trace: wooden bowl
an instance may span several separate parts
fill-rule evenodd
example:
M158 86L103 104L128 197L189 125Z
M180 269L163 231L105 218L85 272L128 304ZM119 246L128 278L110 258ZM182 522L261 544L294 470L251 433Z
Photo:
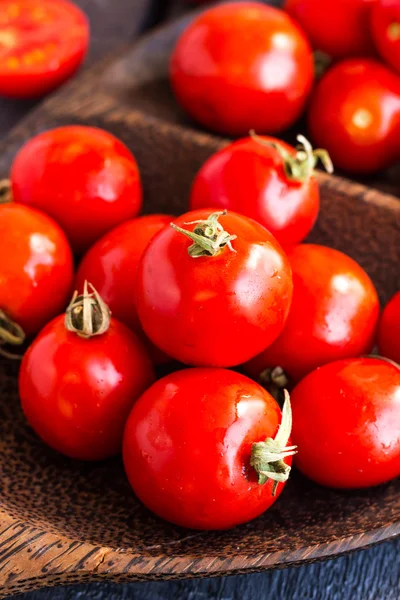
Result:
M400 480L377 488L350 493L329 490L315 485L295 473L278 502L266 514L248 524L223 533L193 532L169 525L150 514L133 496L118 459L96 464L86 464L70 461L46 448L31 431L21 414L17 392L17 365L4 362L0 364L0 487L0 596L4 596L38 587L106 578L119 581L220 575L281 567L333 556L392 538L400 533ZM167 64L171 46L188 19L182 19L152 33L121 55L100 65L53 96L14 130L1 146L0 173L6 175L15 152L26 139L40 130L67 123L82 123L103 127L123 139L136 155L143 175L147 211L181 212L185 210L192 178L204 160L226 141L198 130L185 116L173 100L167 78ZM347 180L320 174L323 210L311 240L329 245L348 253L368 271L378 288L382 301L386 301L399 287L400 235L400 203L396 198Z

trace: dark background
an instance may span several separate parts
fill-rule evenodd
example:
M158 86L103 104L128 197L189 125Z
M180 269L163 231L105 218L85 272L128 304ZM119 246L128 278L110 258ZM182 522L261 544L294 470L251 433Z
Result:
M269 598L276 600L400 600L400 539L327 562L252 575L244 575L226 578L163 582L140 583L123 585L111 584L96 584L46 590L13 597L13 600L126 600L202 600L207 599L230 600L265 600ZM184 0L75 0L90 16L92 31L91 51L85 68L89 68L96 60L125 42L134 40L139 33L183 11ZM34 106L35 102L20 102L0 100L0 134L4 135L14 125Z

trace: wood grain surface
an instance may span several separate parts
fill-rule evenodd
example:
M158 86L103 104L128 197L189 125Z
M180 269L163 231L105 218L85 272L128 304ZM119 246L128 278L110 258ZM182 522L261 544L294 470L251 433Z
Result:
M4 518L0 533L0 579L3 583L2 595L43 585L99 578L169 577L263 568L277 562L270 554L281 551L281 564L326 556L395 535L399 519L398 482L367 494L328 494L297 477L288 488L286 503L253 524L226 534L208 535L186 532L159 522L140 507L131 496L119 464L113 461L94 467L69 463L44 448L25 425L18 408L13 367L3 366L0 412L1 513ZM144 174L147 208L182 210L193 173L205 158L224 142L204 133L196 133L174 104L165 80L165 58L177 30L170 29L145 40L116 62L97 67L54 96L24 121L2 145L0 168L5 173L16 150L31 133L56 124L70 122L88 122L106 127L124 139L136 152ZM314 238L350 250L367 268L379 286L384 299L398 286L399 236L400 214L397 200L343 180L334 180L321 174L325 217L320 222ZM305 568L279 573L191 584L173 583L168 596L161 596L164 584L148 584L144 587L106 588L114 597L186 597L184 590L193 597L245 598L244 589L262 592L249 581L276 590L277 598L347 598L340 595L315 596L315 586L308 584L307 595L300 596ZM398 590L398 561L393 560L400 546L388 544L367 553L372 559L357 559L358 577L353 578L360 590L368 593L376 588L362 587L361 576L373 573L372 563L386 570L382 589ZM309 568L328 594L342 594L335 580L336 562ZM345 572L351 572L352 557L340 561ZM296 512L304 497L310 502L308 511ZM277 546L269 546L271 533L277 536ZM384 264L377 259L381 251L387 259ZM299 532L291 539L291 530ZM310 538L315 547L310 551ZM99 587L92 594L102 593ZM16 455L17 464L10 458Z

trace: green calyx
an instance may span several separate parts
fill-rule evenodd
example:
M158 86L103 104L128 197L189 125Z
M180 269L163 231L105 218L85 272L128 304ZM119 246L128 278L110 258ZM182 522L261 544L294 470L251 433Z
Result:
M85 281L83 294L79 296L77 291L74 294L72 300L66 311L65 320L66 329L71 332L75 333L81 337L88 339L94 336L102 335L109 329L111 317L111 313L108 307L101 297L92 285ZM90 286L92 291L90 294L87 287Z
M173 229L191 239L194 243L188 249L188 253L192 258L196 258L206 256L212 257L219 254L227 247L231 252L235 252L231 242L236 239L237 235L231 235L225 231L218 219L221 216L227 215L227 211L220 211L211 214L207 219L185 223L185 225L195 225L193 231L186 230L172 223L170 224Z
M19 346L23 344L26 338L25 333L22 328L8 317L4 311L0 309L0 355L10 359L20 360L22 356L7 351L3 346Z
M284 462L285 458L296 454L296 446L287 446L289 440L292 428L292 414L289 394L285 389L285 399L282 410L282 418L281 423L275 438L268 438L263 442L253 443L250 464L258 474L258 484L264 485L270 478L274 483L272 493L274 497L279 482L284 482L288 480L292 468Z
M328 173L332 174L334 170L333 165L328 152L323 149L313 149L309 141L302 135L297 136L298 145L295 154L289 153L281 143L266 140L251 131L250 135L256 142L267 147L273 147L280 155L283 161L284 170L286 176L289 181L294 181L300 183L306 182L313 174L318 161L320 161Z
M394 21L388 26L387 30L387 34L390 40L393 41L398 41L400 38L400 23L396 21Z

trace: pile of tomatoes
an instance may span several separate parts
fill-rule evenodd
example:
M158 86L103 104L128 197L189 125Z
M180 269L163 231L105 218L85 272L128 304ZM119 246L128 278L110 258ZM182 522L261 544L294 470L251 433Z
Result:
M176 524L197 529L226 529L259 516L279 497L289 477L293 462L304 475L321 485L350 489L382 484L400 475L400 291L380 314L378 294L369 276L352 258L332 248L304 242L319 214L319 187L313 170L319 160L330 173L333 165L327 150L316 149L300 134L297 147L247 129L272 132L288 126L303 109L313 83L311 52L305 35L285 13L256 3L238 3L210 9L184 32L172 57L172 79L179 98L205 125L245 136L211 156L196 175L188 202L188 212L179 216L156 214L141 216L142 188L140 169L128 147L108 132L91 127L67 126L41 133L26 143L14 158L0 206L0 353L11 359L23 353L18 386L24 414L37 435L52 448L75 460L100 460L122 453L126 474L137 497L156 514ZM265 60L241 48L244 44L269 46ZM377 342L382 357L369 355ZM390 79L398 77L379 66Z
M262 134L281 133L290 127L305 113L310 137L314 143L328 150L335 166L349 173L369 174L390 166L400 158L400 0L335 0L329 3L319 0L283 0L284 11L255 1L229 3L204 11L184 32L176 47L171 66L171 80L177 99L189 115L205 128L225 135L244 136L251 128ZM317 52L315 70L313 50Z

